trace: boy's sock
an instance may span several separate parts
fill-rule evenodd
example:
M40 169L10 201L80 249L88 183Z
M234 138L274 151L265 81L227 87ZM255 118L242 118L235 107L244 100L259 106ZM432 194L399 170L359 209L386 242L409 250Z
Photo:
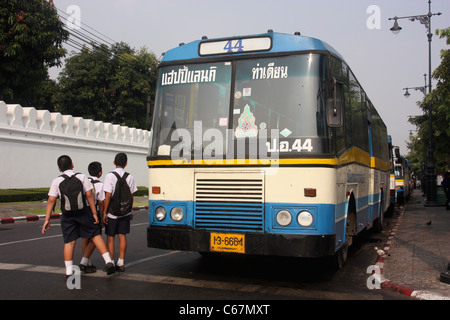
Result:
M69 276L73 274L73 261L65 261L66 273L66 275L70 275Z
M124 259L119 258L116 265L119 266L123 266L124 264Z
M105 252L102 256L105 262L105 264L110 263L110 262L114 264L114 263L111 258L109 252Z
M83 257L81 260L80 264L86 266L92 265L90 263L90 262L89 258Z

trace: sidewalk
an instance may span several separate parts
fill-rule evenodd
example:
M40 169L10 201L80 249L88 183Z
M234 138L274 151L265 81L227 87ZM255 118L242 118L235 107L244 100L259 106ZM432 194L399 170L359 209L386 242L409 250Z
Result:
M396 226L391 233L384 249L387 254L384 258L379 258L377 263L382 269L382 287L423 300L450 300L450 284L440 281L440 274L447 271L447 266L450 262L450 209L448 212L443 206L433 207L424 207L425 200L420 190L414 190L409 200L401 213Z

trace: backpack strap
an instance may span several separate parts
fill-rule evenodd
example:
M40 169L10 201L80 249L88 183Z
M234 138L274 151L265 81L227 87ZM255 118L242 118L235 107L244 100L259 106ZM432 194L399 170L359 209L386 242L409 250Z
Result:
M115 175L117 179L120 179L121 178L119 174L117 172L113 171L111 173Z
M92 184L101 183L101 181L97 179L95 179L91 177L89 177L89 181L90 180Z
M64 174L60 175L60 177L63 177L65 179L69 178L74 177L79 174L81 173L75 173L75 174L69 177L68 175Z
M118 180L122 178L126 180L127 176L128 178L129 173L127 172L126 171L122 177L120 177L120 176L117 172L113 171L110 173L112 173L116 176Z

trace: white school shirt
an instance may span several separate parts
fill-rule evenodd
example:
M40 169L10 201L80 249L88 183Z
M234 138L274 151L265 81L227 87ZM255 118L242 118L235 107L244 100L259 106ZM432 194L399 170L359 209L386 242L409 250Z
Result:
M104 184L101 182L97 182L99 183L92 183L93 186L95 190L94 194L95 196L95 200L96 204L98 201L104 201L105 199L105 193L103 189ZM92 181L90 179L94 180L100 180L96 177L94 177L90 176L88 181Z
M105 177L103 188L104 192L109 192L112 196L114 193L114 191L117 180L117 178L114 174L110 172ZM126 180L132 194L136 192L138 190L135 183L133 176L129 174ZM125 172L126 171L122 168L116 168L114 171L118 173L121 178ZM107 217L113 219L120 218L109 213L108 212ZM122 217L130 215L132 212L130 211L129 213L123 216Z
M59 175L58 177L52 180L51 186L48 193L49 196L57 197L61 196L59 187L60 183L65 179ZM84 193L89 190L93 189L93 186L89 180L89 178L88 180L85 174L79 173L76 177L81 181L83 185L83 189ZM74 175L76 173L71 169L63 172L63 174L65 174L70 177Z

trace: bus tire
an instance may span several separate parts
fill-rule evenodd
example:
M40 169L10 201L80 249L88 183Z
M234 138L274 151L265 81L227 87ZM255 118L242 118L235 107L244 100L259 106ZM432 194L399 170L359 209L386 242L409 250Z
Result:
M347 260L348 256L348 245L346 242L335 254L333 257L333 267L338 270L343 268Z
M342 247L337 251L333 257L333 267L336 269L342 269L347 261L348 255L348 250L350 245L351 247L353 240L353 236L356 235L356 209L353 194L350 199L349 207L346 222L345 241Z

